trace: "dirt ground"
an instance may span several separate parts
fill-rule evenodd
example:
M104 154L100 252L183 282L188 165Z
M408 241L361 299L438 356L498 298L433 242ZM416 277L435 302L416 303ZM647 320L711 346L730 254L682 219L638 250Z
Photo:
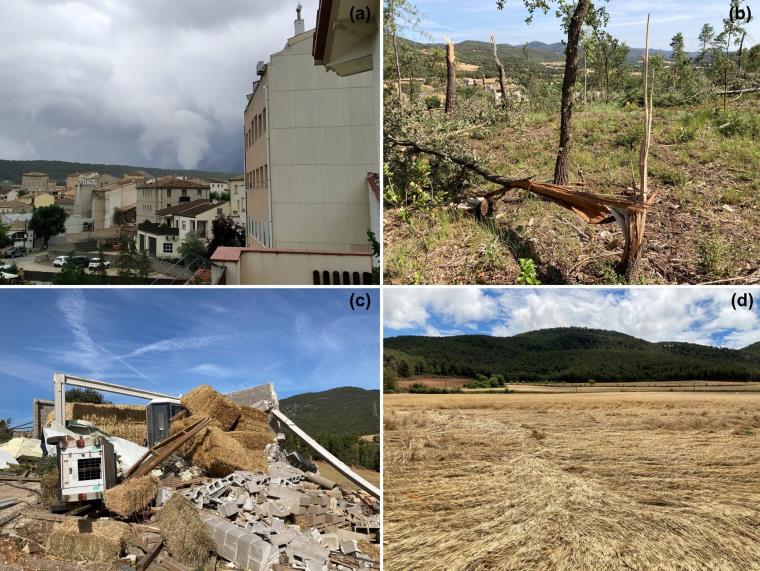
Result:
M337 483L342 487L346 489L356 490L357 486L324 461L316 461L321 475ZM360 467L351 467L357 474L375 486L380 486L380 473Z
M760 141L756 135L723 136L710 104L656 109L650 161L650 190L657 193L657 203L649 210L644 249L634 284L698 284L728 280L732 283L756 283L760 277L757 261L760 213L758 168ZM460 215L450 206L401 214L400 209L386 207L384 218L385 283L396 284L519 284L521 258L534 260L537 278L544 284L615 284L624 281L615 271L625 241L617 224L590 226L572 212L518 190L498 202L494 218L482 223ZM585 182L589 191L600 194L623 195L631 193L631 171L638 149L636 134L640 119L638 111L595 106L575 111L572 155L572 183ZM556 155L557 117L537 114L508 127L500 125L466 142L476 157L498 173L511 177L534 176L539 182L550 179ZM756 122L759 97L747 97L733 103L733 111ZM494 188L482 182L470 194L481 195Z
M760 395L748 394L668 392L542 395L389 395L385 396L384 558L387 571L416 569L501 570L760 570Z

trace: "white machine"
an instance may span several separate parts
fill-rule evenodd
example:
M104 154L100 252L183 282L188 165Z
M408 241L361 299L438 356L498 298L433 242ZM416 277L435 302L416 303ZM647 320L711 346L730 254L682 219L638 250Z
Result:
M74 436L58 436L48 439L48 444L56 444L60 479L60 499L64 502L76 502L102 499L105 491L116 484L116 460L113 446L106 438L98 437Z

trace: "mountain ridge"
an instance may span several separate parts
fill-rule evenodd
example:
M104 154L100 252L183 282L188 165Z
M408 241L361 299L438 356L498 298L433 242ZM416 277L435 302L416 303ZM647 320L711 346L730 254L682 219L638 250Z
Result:
M121 178L125 173L147 172L155 176L177 175L182 176L194 176L205 179L212 178L226 179L240 174L215 171L210 171L187 169L166 169L150 167L97 163L82 163L66 161L42 160L18 160L0 159L0 182L7 181L17 184L21 184L21 175L26 172L40 171L49 175L51 179L64 184L66 176L79 172L98 172L102 174L109 174Z
M384 365L393 369L401 376L429 374L473 377L478 374L501 374L511 380L538 381L542 380L576 382L590 379L609 381L705 379L710 380L760 380L760 343L741 349L731 349L681 342L649 342L620 332L579 328L552 328L523 333L510 337L493 337L482 335L465 335L439 338L410 336L389 337L384 340Z

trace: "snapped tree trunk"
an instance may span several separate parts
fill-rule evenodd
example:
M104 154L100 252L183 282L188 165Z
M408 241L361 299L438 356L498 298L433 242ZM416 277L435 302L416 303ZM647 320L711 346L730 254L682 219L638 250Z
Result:
M625 275L629 282L637 277L637 265L643 246L647 212L648 207L654 198L649 196L648 179L648 159L651 140L651 135L653 116L653 92L649 86L649 53L650 37L648 16L646 36L646 45L643 63L644 121L644 131L640 145L639 162L639 187L637 191L641 210L628 212L614 211L615 217L623 231L625 242L624 250L619 267L619 272Z
M398 49L397 38L396 34L394 32L393 37L393 42L395 61L397 77L397 93L399 101L399 106L403 107L402 91L401 82L402 82L401 73L400 61Z
M504 66L501 61L498 55L498 49L496 40L495 35L491 35L491 40L493 47L493 54L496 65L498 69L499 75L499 79L500 89L502 96L502 104L506 105L507 101L506 84L506 75Z
M742 37L741 41L740 42L738 53L738 66L737 75L741 77L742 65L743 46L746 36L746 32L745 32Z
M565 185L569 183L571 127L575 86L577 76L578 52L582 28L589 10L590 0L580 0L569 23L565 70L562 90L560 134L559 145L554 173L554 184Z
M451 40L447 39L446 51L447 67L447 84L445 106L445 113L449 113L455 110L456 102L456 59L454 46Z

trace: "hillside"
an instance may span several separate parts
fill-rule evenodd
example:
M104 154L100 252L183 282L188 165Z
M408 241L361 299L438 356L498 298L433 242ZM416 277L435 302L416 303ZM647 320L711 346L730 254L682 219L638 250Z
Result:
M536 331L506 338L477 335L435 338L404 336L384 339L386 365L403 377L418 374L453 375L466 376L501 374L510 381L551 381L582 382L592 379L599 381L670 380L700 379L707 380L760 380L760 345L751 346L744 350L723 349L680 342L653 343L615 332L575 328L559 328Z
M280 401L280 409L300 427L310 434L330 434L342 436L356 436L378 434L380 429L379 402L379 391L350 387L342 387L321 392L300 394Z
M37 171L47 173L51 179L63 184L67 176L79 172L94 172L120 177L127 173L146 172L156 176L176 175L183 176L191 176L205 179L212 178L228 179L237 173L229 173L187 170L178 170L122 165L112 165L58 161L34 160L0 160L0 184L4 181L20 184L22 173Z
M561 42L549 44L537 40L523 45L498 44L499 55L507 68L508 74L512 75L509 70L516 67L520 69L525 66L526 61L533 63L564 62L565 45ZM477 72L461 71L459 75L479 77L484 74L490 77L496 76L496 69L493 59L492 45L488 42L472 40L466 40L454 45L459 63L480 66ZM400 49L429 52L436 49L443 50L445 44L435 43L420 43L404 39L400 39ZM643 56L644 48L630 48L627 59L629 65L638 65ZM662 50L652 49L649 54L654 55L659 54L667 61L672 53L668 50ZM386 77L393 77L392 63L389 58L386 62ZM688 53L692 57L696 57L698 53Z

